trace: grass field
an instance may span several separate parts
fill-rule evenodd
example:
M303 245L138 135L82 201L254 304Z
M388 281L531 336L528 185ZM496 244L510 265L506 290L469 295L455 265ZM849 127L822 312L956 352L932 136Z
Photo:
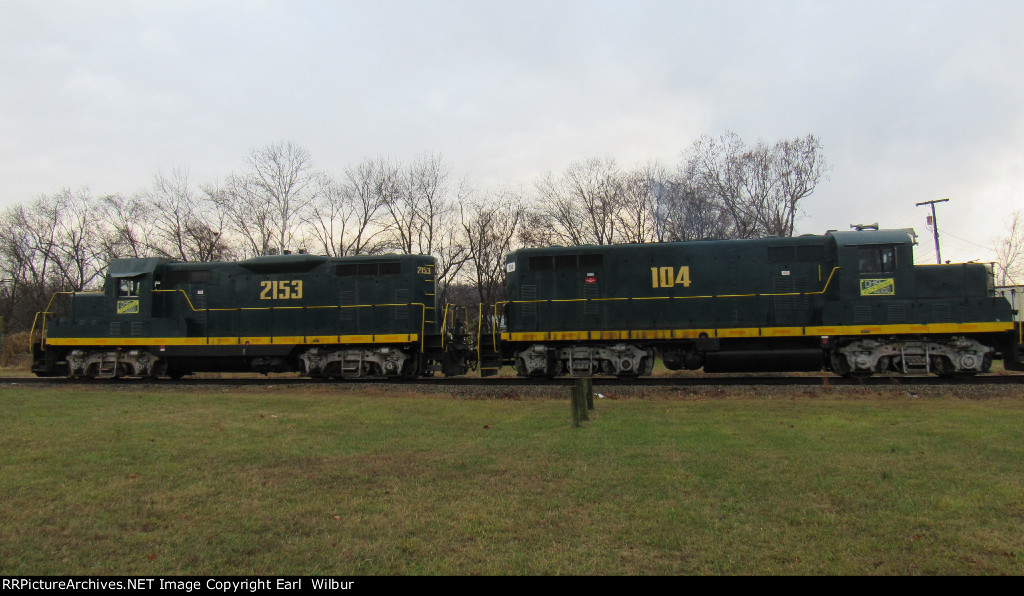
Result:
M399 390L359 385L184 390L129 383L121 386L0 386L0 575L97 575L330 574L334 575L739 574L1023 574L1024 565L1024 396L1017 387L895 388L661 388L598 399L590 423L571 429L567 388L496 388Z

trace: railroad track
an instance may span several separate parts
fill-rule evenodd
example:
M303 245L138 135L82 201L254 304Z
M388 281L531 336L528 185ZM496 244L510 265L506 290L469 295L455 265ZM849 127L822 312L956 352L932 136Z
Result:
M689 377L652 377L634 378L594 377L594 387L776 386L876 386L909 385L941 386L946 385L1013 385L1024 384L1024 373L1006 373L947 378L925 375L853 377L843 377L835 375L794 375L778 376L712 375ZM101 386L156 385L171 387L287 385L336 385L340 387L353 384L410 386L488 387L572 386L575 378L535 379L490 377L485 379L472 377L430 378L407 380L383 379L335 380L321 380L305 378L248 376L237 378L188 378L179 380L134 378L81 380L58 377L45 378L33 377L0 377L0 385L80 385Z

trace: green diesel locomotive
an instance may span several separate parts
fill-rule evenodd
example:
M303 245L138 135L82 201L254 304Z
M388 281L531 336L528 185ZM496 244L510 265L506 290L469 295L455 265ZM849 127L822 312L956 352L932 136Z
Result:
M865 230L793 237L744 240L523 249L506 256L507 300L493 307L491 331L478 338L481 374L494 374L501 365L514 365L521 376L596 375L632 376L649 374L658 356L669 369L703 369L707 372L832 371L851 376L890 371L903 373L972 374L988 371L994 358L1004 358L1007 369L1020 369L1020 334L1007 299L995 295L990 264L913 265L913 230Z
M434 258L420 255L394 255L333 258L303 254L258 257L239 262L184 263L155 258L114 260L109 266L102 292L56 293L47 310L38 314L32 331L33 371L40 376L65 375L75 377L169 376L175 378L197 372L296 372L322 378L415 377L441 372L447 375L464 374L473 354L464 334L465 314L436 307Z

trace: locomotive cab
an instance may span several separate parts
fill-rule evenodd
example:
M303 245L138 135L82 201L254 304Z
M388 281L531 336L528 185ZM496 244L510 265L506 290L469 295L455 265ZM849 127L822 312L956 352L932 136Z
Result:
M824 314L824 324L856 325L882 321L889 322L906 322L906 316L900 316L900 311L904 311L915 294L915 282L913 258L913 245L915 241L912 230L879 231L832 232L828 235L836 242L837 263L840 269L837 292L831 295Z
M155 258L142 259L115 259L109 266L102 290L79 292L57 292L46 310L38 315L40 342L33 342L34 361L33 372L42 376L61 374L86 377L111 377L132 374L141 376L161 373L155 366L159 359L143 349L136 348L140 340L151 333L152 309L152 292L154 273L163 260ZM109 346L122 346L113 350Z
M990 266L976 263L936 265L913 265L913 247L916 242L913 230L830 232L836 242L840 272L838 291L825 307L823 334L830 336L829 363L832 369L842 374L866 374L889 371L904 373L972 374L988 371L996 352L997 335L1005 330L1010 315L1007 301L994 297Z
M834 299L851 306L858 304L872 304L891 299L907 298L913 295L913 246L915 242L912 229L901 230L829 232L828 236L836 241L837 260L841 269L839 293Z
M154 306L152 290L157 289L159 285L154 281L155 273L162 260L154 258L145 259L117 259L110 264L104 286L104 294L110 304L114 305L115 323L127 323L127 327L134 327L137 336L150 330L144 328L148 319L157 313L153 312Z

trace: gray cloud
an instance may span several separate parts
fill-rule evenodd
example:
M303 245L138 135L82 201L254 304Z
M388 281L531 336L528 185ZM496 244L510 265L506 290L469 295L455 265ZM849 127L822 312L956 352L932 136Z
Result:
M977 2L515 2L203 2L22 2L9 4L0 31L0 204L10 204L64 187L91 186L96 193L135 191L160 168L187 167L199 181L227 175L252 148L285 138L310 149L319 166L334 172L369 155L409 156L436 150L482 184L516 180L529 184L537 174L592 155L611 155L626 163L660 159L672 165L697 136L733 130L751 142L816 133L823 141L834 175L807 204L800 231L816 232L864 221L923 229L924 212L913 203L948 196L939 221L968 242L957 258L988 258L979 247L999 231L1000 219L1018 206L1024 171L1024 85L1017 74L1024 50L1015 28L1024 20L1024 5L1012 0Z

